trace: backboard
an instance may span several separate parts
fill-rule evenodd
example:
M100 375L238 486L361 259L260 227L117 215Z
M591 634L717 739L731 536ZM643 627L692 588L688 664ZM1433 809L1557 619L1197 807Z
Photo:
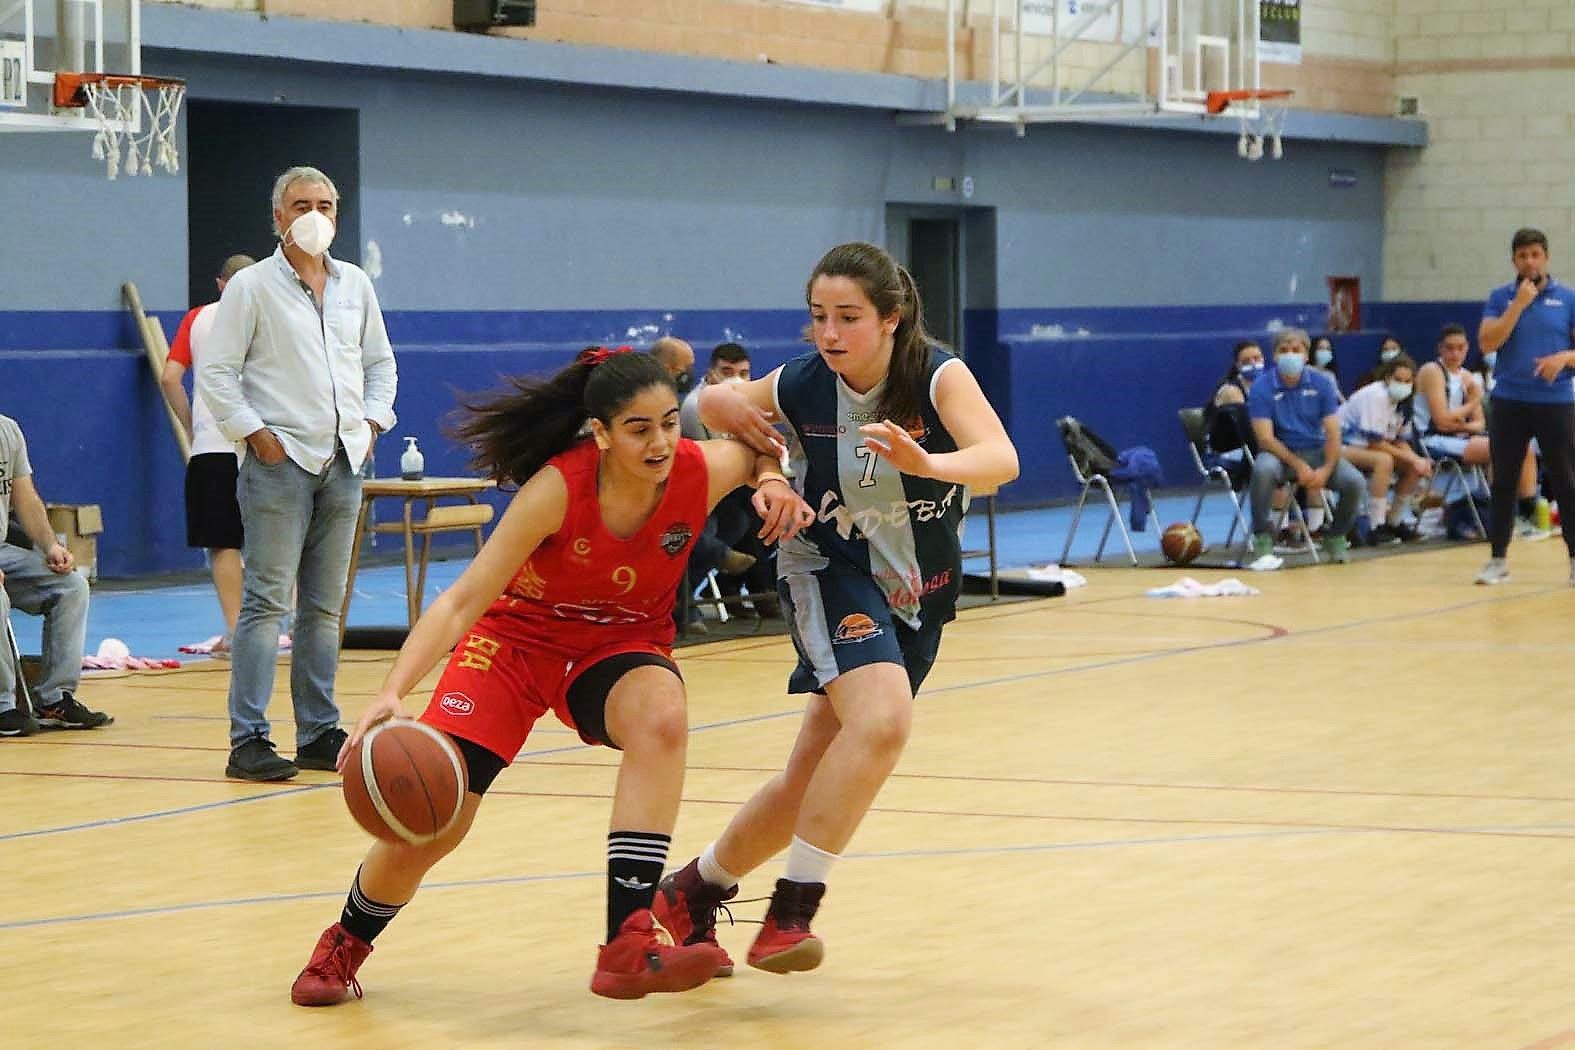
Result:
M98 125L83 108L59 108L54 105L55 75L59 72L141 74L140 0L0 0L0 131L98 131Z

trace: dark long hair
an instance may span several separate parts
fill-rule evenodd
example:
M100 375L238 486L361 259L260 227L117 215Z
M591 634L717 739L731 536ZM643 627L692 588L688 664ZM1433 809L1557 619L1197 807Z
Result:
M862 242L851 242L834 247L816 264L806 285L806 302L816 279L823 276L848 278L857 282L882 319L899 313L889 370L878 408L881 417L909 427L920 418L932 339L924 329L922 302L912 276L885 251L877 246Z
M671 376L660 362L644 353L592 347L582 352L573 363L550 377L526 376L508 377L504 389L460 397L460 409L448 427L449 435L472 448L471 468L504 484L518 486L528 480L552 457L573 445L589 417L608 425L619 410L643 390L660 384L677 393Z

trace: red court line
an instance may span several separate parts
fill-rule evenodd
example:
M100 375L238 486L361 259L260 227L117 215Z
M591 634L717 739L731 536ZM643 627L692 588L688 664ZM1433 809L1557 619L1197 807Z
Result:
M1575 1029L1569 1029L1523 1047L1519 1050L1550 1050L1575 1044Z

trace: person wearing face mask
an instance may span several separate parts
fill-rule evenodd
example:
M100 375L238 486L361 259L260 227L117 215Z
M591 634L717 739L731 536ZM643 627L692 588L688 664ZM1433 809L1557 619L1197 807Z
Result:
M1340 389L1338 375L1338 365L1332 341L1328 336L1318 336L1311 343L1309 366L1329 376L1334 382L1337 396L1343 405L1346 399Z
M1537 229L1523 228L1513 235L1510 249L1516 279L1490 292L1477 337L1484 353L1497 352L1489 431L1492 464L1490 532L1491 557L1475 579L1478 584L1496 584L1509 578L1506 556L1513 529L1519 470L1533 438L1540 450L1548 485L1564 514L1575 512L1575 355L1575 288L1550 278L1547 236ZM1575 586L1575 527L1564 528L1564 539L1570 558L1570 583Z
M664 336L653 343L649 350L650 355L656 358L672 376L681 398L691 390L695 360L695 354L689 343L676 337Z
M1238 491L1245 487L1257 449L1246 405L1249 390L1264 370L1264 357L1260 345L1254 340L1241 340L1233 347L1231 365L1217 383L1210 401L1204 408L1204 427L1207 449L1231 476L1233 485Z
M748 610L761 617L781 616L775 593L774 551L754 536L761 524L746 493L741 490L724 499L711 514L691 553L689 575L692 592L714 568L720 572L719 586L725 599L738 594L740 577L747 583L751 596ZM706 440L726 435L713 434L700 418L698 404L701 393L707 386L726 383L743 383L750 380L750 357L746 348L735 342L725 342L715 347L702 381L684 397L680 410L682 436L695 440ZM703 627L698 609L689 609L689 629ZM743 611L742 605L732 607Z
M1404 353L1402 345L1398 339L1393 336L1385 336L1380 345L1378 359L1373 366L1357 380L1357 389L1379 380L1380 372L1386 365Z
M1361 474L1341 457L1342 442L1338 415L1339 404L1333 382L1327 375L1307 368L1309 341L1306 331L1286 328L1277 333L1274 344L1274 368L1254 383L1248 397L1248 409L1261 451L1255 459L1250 489L1251 495L1254 557L1273 554L1274 538L1271 531L1271 505L1275 491L1288 482L1294 482L1309 492L1309 503L1317 504L1317 493L1332 488L1339 501L1324 541L1324 552L1335 562L1349 561L1348 537L1361 507L1364 487Z
M360 471L377 435L395 424L396 364L372 282L362 270L327 254L336 230L339 194L327 175L313 167L293 167L277 177L272 198L274 229L281 242L272 257L236 273L225 287L196 370L196 386L226 440L245 443L236 486L244 533L242 603L233 638L229 703L231 751L225 774L238 779L269 781L292 778L300 768L332 771L344 739L334 695L341 610L361 491ZM296 759L292 762L277 754L265 712L273 689L280 622L290 606L292 584L296 587L290 691L295 715Z
M1374 545L1397 542L1414 542L1422 538L1416 528L1405 519L1413 511L1412 500L1421 480L1432 475L1432 463L1408 445L1409 426L1400 405L1413 394L1416 365L1407 355L1400 354L1381 365L1378 379L1356 391L1339 410L1343 444L1342 457L1369 477L1367 517L1374 526L1369 537ZM1394 501L1390 500L1390 485L1397 478Z

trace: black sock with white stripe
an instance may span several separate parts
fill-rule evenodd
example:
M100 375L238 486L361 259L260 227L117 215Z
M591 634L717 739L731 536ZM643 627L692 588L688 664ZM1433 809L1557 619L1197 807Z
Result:
M670 835L633 831L615 831L608 834L608 931L606 943L612 943L625 919L638 910L650 908L666 862L671 839Z
M362 893L359 879L360 873L358 869L341 916L340 924L352 935L370 944L386 927L399 912L404 905L390 905L371 900Z

